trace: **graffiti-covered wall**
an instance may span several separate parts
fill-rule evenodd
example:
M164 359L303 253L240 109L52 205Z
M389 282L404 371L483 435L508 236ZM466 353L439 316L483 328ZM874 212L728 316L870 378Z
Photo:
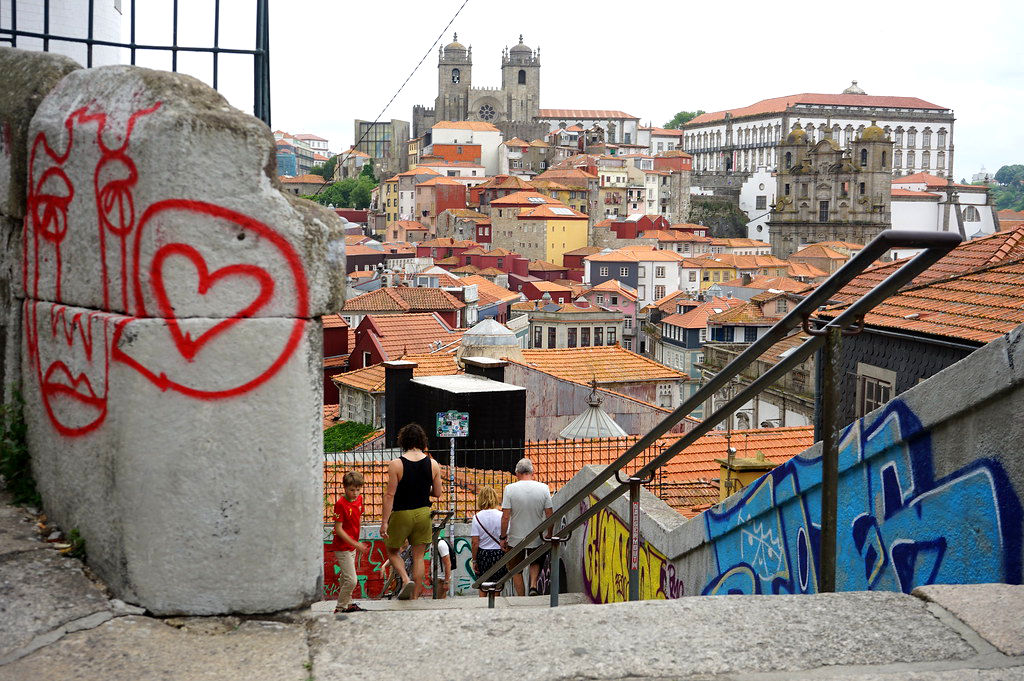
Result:
M8 243L4 261L18 257L17 304L21 311L21 376L33 469L48 515L66 529L77 528L88 545L89 563L119 597L161 615L272 611L304 605L318 595L320 564L322 331L317 317L339 306L344 266L342 231L336 215L280 192L273 171L275 143L265 124L230 107L219 94L189 76L120 66L72 70L31 99L25 92L3 92L0 108L4 155L0 159L4 220L18 217L9 207L22 202L17 248ZM0 47L0 72L53 74L41 68L52 56ZM7 99L33 101L34 111L12 109ZM27 89L30 78L11 81Z
M841 438L837 551L837 589L909 591L924 584L1003 582L1019 584L1022 580L1022 497L1024 486L1024 326L997 340L846 428ZM820 541L820 443L757 481L724 502L687 523L651 494L642 498L641 590L645 598L677 597L681 595L815 593ZM621 498L578 530L567 553L571 583L599 603L625 599L628 506ZM555 496L565 498L594 477L596 470L587 468ZM612 488L606 484L597 499Z

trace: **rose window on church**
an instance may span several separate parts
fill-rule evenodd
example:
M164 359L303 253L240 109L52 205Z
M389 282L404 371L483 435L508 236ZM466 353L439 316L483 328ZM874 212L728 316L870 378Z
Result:
M496 114L494 107L488 104L482 105L479 110L479 115L482 121L490 121L494 119Z

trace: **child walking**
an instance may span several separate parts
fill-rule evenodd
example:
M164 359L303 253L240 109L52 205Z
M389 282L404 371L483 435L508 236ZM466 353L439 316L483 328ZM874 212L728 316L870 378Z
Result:
M356 562L357 554L364 554L370 549L367 544L359 541L363 503L361 492L364 482L363 475L356 471L348 471L343 478L343 494L337 501L334 507L334 539L331 547L340 570L338 600L334 613L348 613L365 611L358 604L352 603L353 591L357 583Z

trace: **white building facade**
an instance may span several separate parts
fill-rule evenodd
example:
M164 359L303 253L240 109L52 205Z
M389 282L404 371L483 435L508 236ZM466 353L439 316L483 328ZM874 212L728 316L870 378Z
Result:
M829 135L841 146L848 146L864 128L875 122L894 140L893 175L927 172L942 177L949 177L953 166L953 113L951 109L915 97L866 95L855 83L839 95L806 93L764 100L746 107L702 114L684 126L684 150L694 155L694 171L754 171L761 165L772 171L777 167L775 146L797 127L804 129L813 143Z
M481 155L480 163L484 166L486 176L498 175L500 171L499 147L503 140L502 132L492 124L482 121L467 121L461 122L441 121L432 126L430 144L480 145Z
M536 120L548 125L551 132L577 125L584 130L590 130L596 123L605 133L605 141L609 143L630 144L637 144L639 129L639 118L621 111L611 110L546 109L540 109Z

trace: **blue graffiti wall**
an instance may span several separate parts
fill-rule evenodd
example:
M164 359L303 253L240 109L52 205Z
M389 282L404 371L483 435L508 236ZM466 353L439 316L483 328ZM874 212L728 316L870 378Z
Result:
M1022 511L1019 499L999 461L982 458L938 480L934 475L931 437L911 410L902 400L893 400L872 422L857 421L844 431L840 443L836 590L885 590L909 592L917 586L935 583L1021 582ZM746 488L738 502L724 512L707 511L703 516L717 571L704 588L704 594L745 593L815 593L820 540L821 460L796 457Z

